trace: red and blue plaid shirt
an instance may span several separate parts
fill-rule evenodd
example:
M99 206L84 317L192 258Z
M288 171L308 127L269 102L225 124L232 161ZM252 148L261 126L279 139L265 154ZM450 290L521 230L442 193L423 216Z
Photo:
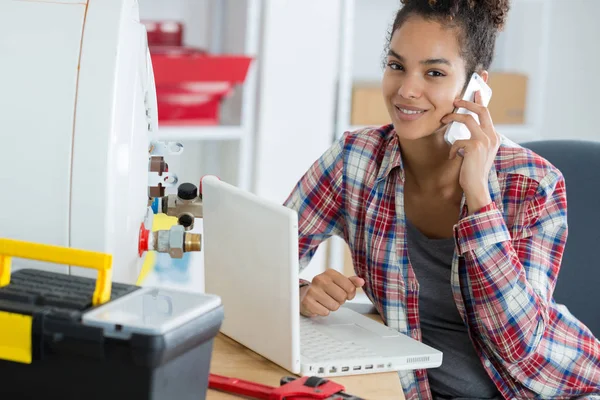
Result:
M562 173L542 158L504 138L488 178L492 204L469 216L463 195L462 214L454 228L455 248L452 264L451 284L456 305L483 366L505 398L554 398L567 399L600 393L600 341L564 307L553 300L553 291L558 275L567 234L565 182ZM421 341L418 305L419 287L408 257L405 217L403 204L404 174L399 143L393 125L347 133L316 161L298 183L285 204L299 213L299 250L301 269L307 265L320 243L333 235L341 236L349 245L356 274L366 280L365 291L387 325ZM399 372L406 399L431 399L426 370Z

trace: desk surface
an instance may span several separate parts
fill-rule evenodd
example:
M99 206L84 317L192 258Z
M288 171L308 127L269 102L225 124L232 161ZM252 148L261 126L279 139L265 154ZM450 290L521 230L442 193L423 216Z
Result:
M278 386L281 378L292 374L220 333L215 337L210 373L247 380L271 386ZM405 400L397 372L388 373L371 374L342 377L337 377L331 380L344 386L347 393L367 399L390 400ZM208 389L207 400L235 400L241 398L236 396Z

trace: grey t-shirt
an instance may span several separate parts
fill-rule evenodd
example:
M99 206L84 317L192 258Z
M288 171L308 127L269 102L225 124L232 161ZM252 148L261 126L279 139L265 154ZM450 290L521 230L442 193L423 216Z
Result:
M419 311L423 342L443 352L443 362L440 368L428 369L429 380L434 399L502 399L501 395L484 369L475 351L465 326L456 307L452 293L450 280L452 258L454 251L454 239L429 239L408 221L408 251L410 261L419 284Z

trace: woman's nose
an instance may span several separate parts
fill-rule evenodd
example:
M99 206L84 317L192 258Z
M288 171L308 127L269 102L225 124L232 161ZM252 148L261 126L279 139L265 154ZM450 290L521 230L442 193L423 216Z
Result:
M414 78L406 77L401 84L398 90L398 94L402 97L408 99L413 99L421 97L422 89L418 79Z

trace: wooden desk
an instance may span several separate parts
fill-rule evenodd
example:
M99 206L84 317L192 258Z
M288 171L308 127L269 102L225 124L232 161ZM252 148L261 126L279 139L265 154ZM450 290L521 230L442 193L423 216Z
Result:
M210 372L215 374L247 380L271 386L279 386L280 379L285 376L292 376L292 374L229 338L219 333L215 339ZM332 378L335 382L345 386L347 393L367 399L388 400L405 400L397 372L384 373ZM222 399L239 400L240 397L209 389L207 393L207 399L212 400Z

